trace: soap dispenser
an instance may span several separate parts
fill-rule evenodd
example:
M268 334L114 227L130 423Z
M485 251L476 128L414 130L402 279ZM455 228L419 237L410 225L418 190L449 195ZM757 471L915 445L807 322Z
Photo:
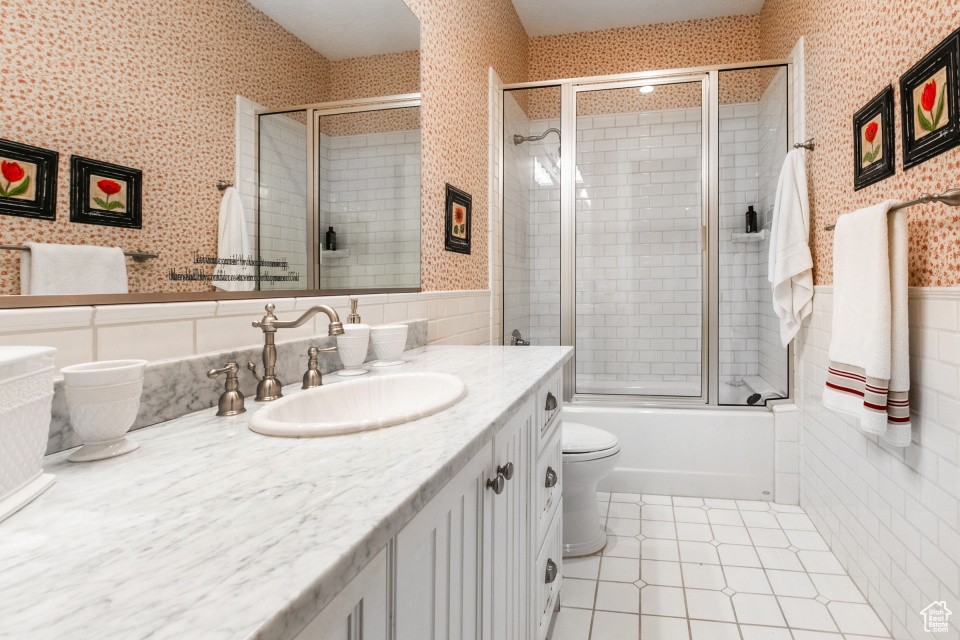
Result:
M348 317L346 321L347 324L361 324L361 318L357 311L358 303L358 299L350 298L350 302L351 312Z
M746 233L758 233L758 218L757 213L752 205L750 205L745 215L745 229Z

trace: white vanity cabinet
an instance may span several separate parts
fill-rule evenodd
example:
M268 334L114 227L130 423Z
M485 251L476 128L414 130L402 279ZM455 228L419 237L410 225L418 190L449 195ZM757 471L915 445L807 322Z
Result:
M559 445L559 409L543 410L547 392L554 392L552 377L511 416L495 436L445 485L350 584L295 640L333 639L420 640L427 638L454 640L543 640L559 597L561 536L560 477ZM548 468L551 473L550 487L545 486Z

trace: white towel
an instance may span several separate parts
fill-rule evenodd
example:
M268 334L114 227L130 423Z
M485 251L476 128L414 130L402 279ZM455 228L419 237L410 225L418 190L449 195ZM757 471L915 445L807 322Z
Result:
M21 252L21 295L123 294L128 293L128 286L125 256L120 248L104 247L85 245L66 245L26 242L29 251Z
M774 311L780 319L780 334L782 343L785 348L799 330L803 320L812 312L813 282L812 270L813 264L808 242L809 230L809 209L803 152L798 149L787 153L779 178L775 197L768 262L768 280L771 284Z
M254 289L254 267L243 262L252 260L243 204L238 190L231 186L224 191L219 212L218 258L221 262L216 269L214 283L217 288L226 291L250 291Z
M888 215L888 210L897 201L888 201L839 217L834 236L834 304L828 374L823 396L823 403L830 408L858 416L861 428L866 432L880 436L894 446L909 446L911 439L909 395L908 274L907 261L908 241L905 215L901 210Z

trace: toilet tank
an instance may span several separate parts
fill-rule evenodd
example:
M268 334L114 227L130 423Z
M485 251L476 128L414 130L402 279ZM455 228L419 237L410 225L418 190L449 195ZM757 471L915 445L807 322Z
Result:
M45 486L50 483L42 480L42 463L47 444L53 395L54 359L55 349L50 347L0 346L0 520L17 510L37 494L41 484Z

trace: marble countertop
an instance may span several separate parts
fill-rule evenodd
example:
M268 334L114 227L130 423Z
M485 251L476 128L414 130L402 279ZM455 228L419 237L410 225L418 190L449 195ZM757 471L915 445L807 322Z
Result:
M44 469L57 475L56 483L33 503L0 524L0 638L56 640L164 638L285 640L293 637L389 541L496 432L544 379L559 368L573 354L570 347L448 347L426 347L405 353L406 365L369 373L382 376L403 371L435 371L461 376L469 394L451 409L418 421L373 432L316 439L271 438L248 430L248 419L261 405L248 398L246 414L219 419L212 408L132 433L141 449L112 460L77 464L66 462L67 451L46 457ZM330 374L324 384L344 379Z

